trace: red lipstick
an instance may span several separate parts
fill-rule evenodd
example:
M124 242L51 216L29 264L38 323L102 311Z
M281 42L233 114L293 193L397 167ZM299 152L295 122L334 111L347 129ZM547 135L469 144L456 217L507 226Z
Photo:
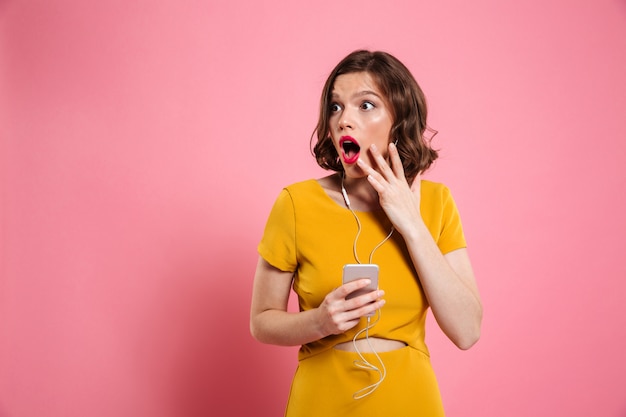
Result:
M341 149L342 158L346 164L354 164L358 160L360 153L360 146L358 142L353 138L349 136L342 136L339 141L339 145Z

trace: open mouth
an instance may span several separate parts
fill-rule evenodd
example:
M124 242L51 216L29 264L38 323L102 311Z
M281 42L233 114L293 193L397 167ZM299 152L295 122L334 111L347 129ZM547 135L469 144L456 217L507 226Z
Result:
M360 152L360 147L357 141L350 137L346 136L341 138L339 143L342 150L342 156L345 163L350 164L355 163L358 159Z

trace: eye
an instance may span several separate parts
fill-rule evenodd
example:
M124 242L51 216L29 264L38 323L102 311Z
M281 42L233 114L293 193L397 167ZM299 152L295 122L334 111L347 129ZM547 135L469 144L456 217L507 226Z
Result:
M329 108L331 113L335 113L341 110L341 108L339 104L335 103L331 103Z
M361 104L361 109L366 110L371 110L376 107L375 106L372 102L368 101L366 101Z

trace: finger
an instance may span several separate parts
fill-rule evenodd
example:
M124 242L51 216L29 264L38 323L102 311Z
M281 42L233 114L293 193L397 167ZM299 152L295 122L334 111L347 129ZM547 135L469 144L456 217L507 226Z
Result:
M371 279L367 278L361 278L363 279L358 279L347 283L336 289L336 293L340 299L344 299L351 293L362 288L364 288L371 284Z
M361 307L366 306L381 299L382 296L384 296L384 291L380 290L375 290L351 299L346 301L346 306L349 311L361 308Z
M396 178L405 178L404 169L397 147L394 143L389 143L389 153L391 165L392 170Z
M393 177L392 172L387 163L378 150L376 146L373 144L368 148L373 160L373 164L378 168L378 170L366 163L363 159L359 158L357 161L357 165L368 175L368 179L373 186L378 192L382 191L384 185L388 182L387 178Z
M383 178L388 179L393 173L387 162L385 158L381 153L375 144L372 144L369 149L373 157L375 163L378 169L383 176Z
M367 178L370 183L377 192L381 193L384 189L385 180L380 173L375 170L363 160L359 158L357 161L357 165L367 174Z
M373 301L370 301L363 305L353 309L347 312L355 318L359 318L364 316L371 315L377 310L383 307L385 303L385 299L377 299Z

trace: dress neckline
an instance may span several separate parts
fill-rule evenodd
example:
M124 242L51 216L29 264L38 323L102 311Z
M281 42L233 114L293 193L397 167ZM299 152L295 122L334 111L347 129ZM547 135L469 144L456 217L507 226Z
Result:
M310 179L315 183L317 188L319 192L324 195L328 202L332 203L332 205L345 212L350 214L350 210L343 203L341 204L336 201L328 194L324 188L320 183L318 179ZM365 211L363 210L354 210L355 212L366 215L372 215L378 217L381 213L384 214L384 210L381 208L377 208L379 209Z

